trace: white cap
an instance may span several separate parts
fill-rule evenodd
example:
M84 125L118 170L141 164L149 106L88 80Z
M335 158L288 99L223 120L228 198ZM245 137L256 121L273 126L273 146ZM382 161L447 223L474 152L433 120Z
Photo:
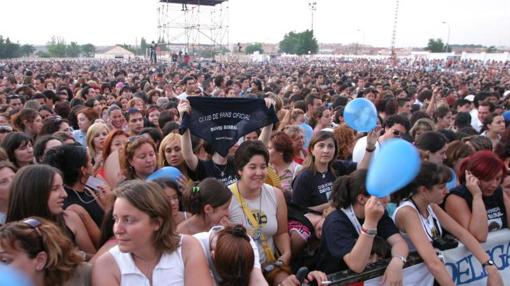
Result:
M467 101L473 102L475 97L475 95L469 94L471 95L467 95L464 99L469 100Z
M503 93L503 97L506 97L510 95L510 90L507 90Z

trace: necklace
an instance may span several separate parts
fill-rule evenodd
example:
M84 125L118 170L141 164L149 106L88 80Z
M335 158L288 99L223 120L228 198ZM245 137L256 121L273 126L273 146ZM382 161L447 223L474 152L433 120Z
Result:
M213 162L213 166L220 172L221 179L222 178L225 176L225 171L227 167L227 165L224 165L223 169L220 169L217 164Z
M74 192L79 201L81 201L84 205L90 204L97 200L97 198L94 194L90 194L90 191L86 188L84 188L83 194L93 198L91 200L87 200L87 201L83 198L81 197L79 192L78 192L72 188L68 187L70 189Z
M415 207L418 213L419 219L428 237L432 240L436 239L442 235L442 233L437 221L432 214L430 210L428 210L428 207L426 208L428 215L426 218L420 211L417 205L412 198L409 198L412 203ZM429 219L432 219L433 223L432 227ZM426 223L427 227L424 227Z

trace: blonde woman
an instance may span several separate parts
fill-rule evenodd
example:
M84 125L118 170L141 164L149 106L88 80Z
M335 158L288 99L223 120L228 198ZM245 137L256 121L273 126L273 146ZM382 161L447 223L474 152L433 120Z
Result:
M89 155L92 160L94 169L95 174L103 164L103 157L104 143L109 133L109 129L107 125L103 123L93 123L89 128L87 132L87 147Z
M171 166L177 168L188 180L191 173L185 162L182 154L181 141L181 135L176 133L171 133L163 138L159 147L158 154L158 167L161 168L167 166Z

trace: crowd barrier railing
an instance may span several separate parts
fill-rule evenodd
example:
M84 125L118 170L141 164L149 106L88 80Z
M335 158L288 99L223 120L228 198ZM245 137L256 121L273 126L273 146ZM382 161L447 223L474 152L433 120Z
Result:
M487 285L487 275L480 263L464 245L460 241L457 247L440 252L447 269L452 276L453 281L457 285ZM499 270L504 281L510 281L510 229L506 229L489 233L487 241L482 245ZM356 273L349 270L345 270L328 275L329 285L379 285L390 259L386 259L367 266L363 273ZM404 268L404 285L432 285L427 267L417 253L410 253Z

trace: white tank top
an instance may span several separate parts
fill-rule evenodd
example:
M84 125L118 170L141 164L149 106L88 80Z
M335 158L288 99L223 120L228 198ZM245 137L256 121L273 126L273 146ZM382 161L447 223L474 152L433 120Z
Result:
M173 286L184 285L184 273L185 269L181 251L182 239L181 235L181 240L177 249L177 250L171 253L164 253L155 267L152 276L152 286ZM150 286L149 280L136 266L132 257L131 253L122 253L117 245L109 250L109 252L113 257L121 273L120 286L130 286L134 285L145 286Z
M259 221L259 225L274 255L275 253L275 248L273 240L273 237L277 232L278 225L277 220L277 203L275 189L271 186L265 183L262 187L261 197L251 200L244 199L251 211ZM230 203L229 210L229 216L232 223L241 224L247 229L247 233L253 238L257 245L261 264L266 261L266 257L263 248L261 240L250 234L255 233L255 229L251 225L244 213L240 204L235 196L233 196Z
M426 234L428 240L432 242L433 240L438 238L442 236L442 229L440 223L430 205L426 207L429 214L427 218L423 217L419 212L416 206L412 200L406 200L401 203L396 209L394 213L392 218L396 223L395 219L398 212L401 208L406 207L410 207L416 211L423 229ZM401 234L407 242L409 247L409 251L415 251L416 249L405 231L401 230L400 231Z

